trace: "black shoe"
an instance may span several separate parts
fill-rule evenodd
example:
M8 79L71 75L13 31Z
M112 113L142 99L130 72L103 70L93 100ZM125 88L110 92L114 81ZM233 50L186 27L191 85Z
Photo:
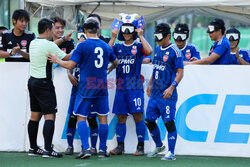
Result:
M120 155L124 153L124 145L118 145L115 149L111 150L110 153L112 155Z
M43 153L42 157L45 158L51 158L55 157L56 158L60 158L64 156L62 154L55 151L54 150L48 151L45 150Z
M98 152L98 156L99 158L110 157L110 154L106 151L101 150Z
M82 150L78 155L76 158L77 159L85 159L90 158L92 154L91 155L91 151L88 147L88 149Z
M74 149L73 147L68 146L68 147L65 152L66 155L73 155Z
M143 156L144 154L144 146L142 146L138 145L137 148L136 153L135 151L134 156Z
M91 149L91 154L93 155L97 155L97 149L92 147L91 147L90 151Z
M44 151L45 150L43 150L38 147L38 148L35 149L31 148L29 150L28 155L30 156L34 156L43 155Z

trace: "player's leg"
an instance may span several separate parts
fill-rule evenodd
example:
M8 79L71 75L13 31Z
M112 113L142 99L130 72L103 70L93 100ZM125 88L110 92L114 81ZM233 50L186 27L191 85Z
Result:
M144 144L146 128L143 118L144 106L144 94L143 90L131 90L133 91L129 91L129 98L130 102L129 103L129 111L131 115L132 113L136 126L136 132L138 140L138 143L136 152L134 154L135 156L139 156L144 155Z
M68 147L65 152L66 155L72 155L74 151L73 143L76 130L77 117L74 114L73 116L73 112L75 101L77 89L77 87L72 87L71 95L69 104L68 113L69 117L67 125L66 134L67 132L67 139Z
M156 99L150 98L148 104L147 108L146 115L145 123L150 132L151 136L153 139L156 145L156 147L152 152L148 153L147 157L154 157L160 152L164 151L165 149L165 147L162 142L161 139L160 135L160 131L156 123L156 119L160 116L160 113L157 106L158 100Z
M128 100L127 92L123 91L116 90L116 93L113 108L113 113L117 115L118 119L118 123L116 125L116 136L118 144L117 147L110 151L110 154L115 155L119 155L123 154L124 150L124 141L126 133L126 123L128 111L129 110L128 105L129 101Z
M91 149L92 155L97 155L96 142L97 144L98 134L98 128L97 117L96 119L97 115L96 110L94 106L92 104L90 113L87 118L90 129L90 133Z
M177 139L177 133L175 124L175 120L176 106L176 102L177 101L173 100L166 99L165 110L163 110L162 115L163 120L166 128L168 132L168 136L167 134L168 140L168 146L169 150L168 151L164 157L162 157L162 160L176 160L174 152Z
M109 112L109 106L108 97L105 97L101 98L97 98L95 101L94 105L98 114L99 124L99 135L100 143L99 148L98 157L109 157L109 153L107 151L107 145L106 147L107 142L108 130L108 125L107 116Z
M79 134L82 146L82 150L78 155L76 158L79 159L85 159L90 157L91 156L91 152L88 139L89 133L89 128L87 125L87 117L89 113L91 104L92 104L92 99L84 98L85 99L80 98L76 98L75 102L74 113L76 116L77 114L77 126L78 134Z

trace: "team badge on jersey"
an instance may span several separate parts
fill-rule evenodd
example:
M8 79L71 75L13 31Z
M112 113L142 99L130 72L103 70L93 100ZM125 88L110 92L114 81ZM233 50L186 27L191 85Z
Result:
M62 48L61 50L66 53L66 48Z
M189 59L190 59L191 55L189 48L186 52L186 58Z
M131 52L134 56L137 52L137 47L135 46L133 46Z
M167 53L163 56L163 61L166 62L168 58L169 52L165 52Z
M243 55L242 54L239 55L242 59Z
M22 40L21 43L21 44L24 48L25 46L26 48L27 42L26 40Z

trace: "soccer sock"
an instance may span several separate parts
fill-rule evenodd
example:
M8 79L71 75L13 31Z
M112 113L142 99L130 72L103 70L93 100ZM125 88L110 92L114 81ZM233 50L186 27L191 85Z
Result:
M152 130L150 130L150 133L156 145L156 147L161 147L162 146L162 142L160 136L160 132L158 126L156 126L156 128Z
M126 123L122 123L122 124L117 123L116 127L116 131L117 141L119 143L124 143L124 141L126 133Z
M37 135L38 131L39 123L38 121L34 121L30 120L28 124L28 132L30 144L30 148L33 148L34 149L38 147L37 144Z
M82 149L84 150L89 148L89 143L88 139L89 135L89 127L87 125L86 121L81 121L79 122L78 123L78 128L77 128L79 136L80 136L81 141L82 145Z
M136 123L136 131L139 144L140 143L144 142L145 138L145 131L146 127L144 121L143 121Z
M99 135L100 143L99 150L107 151L106 150L106 145L108 133L108 125L106 124L99 124Z
M176 145L177 136L177 132L175 129L175 131L168 133L168 141L169 151L174 154L175 145Z
M91 147L96 148L96 145L98 137L98 128L94 129L90 129L91 144Z
M55 121L53 120L45 120L43 129L43 133L45 146L45 150L50 151L52 150L52 142L54 131L54 125Z
M73 147L73 143L74 137L76 130L76 128L71 128L67 127L67 141L69 146L72 147Z

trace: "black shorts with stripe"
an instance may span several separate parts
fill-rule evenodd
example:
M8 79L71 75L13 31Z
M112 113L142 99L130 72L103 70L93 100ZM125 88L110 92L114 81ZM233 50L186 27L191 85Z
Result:
M30 77L28 83L28 87L30 99L30 107L32 112L43 112L41 113L45 115L48 114L52 114L57 112L57 106L55 90L53 83L53 81L49 79L39 79L32 77Z

